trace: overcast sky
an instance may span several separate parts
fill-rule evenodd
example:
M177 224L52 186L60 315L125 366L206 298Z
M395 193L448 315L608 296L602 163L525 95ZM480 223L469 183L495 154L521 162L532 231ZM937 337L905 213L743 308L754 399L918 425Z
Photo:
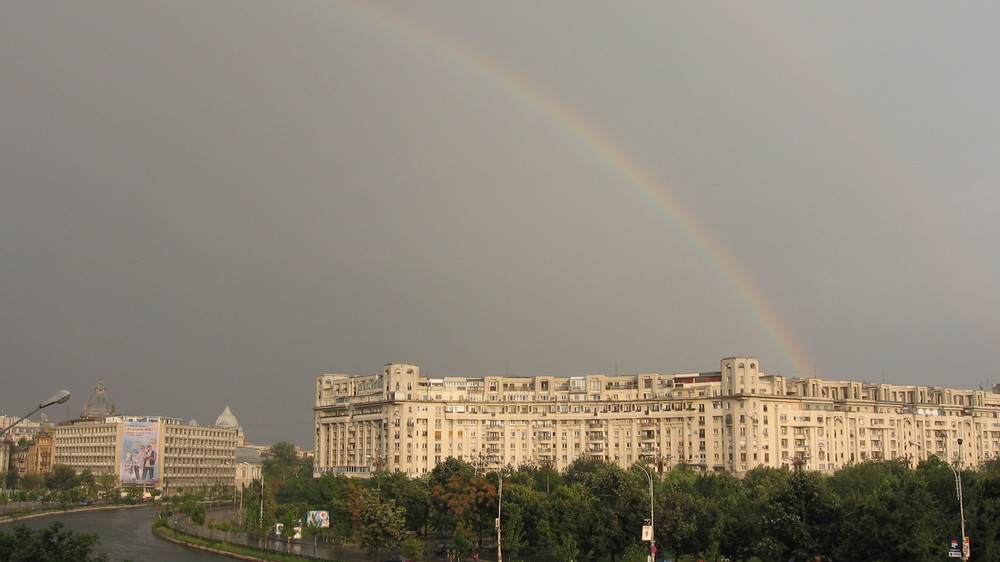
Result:
M314 381L323 373L374 374L389 362L415 362L426 376L635 374L710 371L726 356L755 355L766 373L974 389L1000 381L1000 140L998 3L845 2L799 3L507 1L501 2L282 2L171 0L143 2L7 1L0 4L0 313L0 410L18 416L61 387L74 393L68 404L47 410L54 421L75 417L101 380L121 413L170 416L211 424L228 404L256 444L287 440L311 448Z

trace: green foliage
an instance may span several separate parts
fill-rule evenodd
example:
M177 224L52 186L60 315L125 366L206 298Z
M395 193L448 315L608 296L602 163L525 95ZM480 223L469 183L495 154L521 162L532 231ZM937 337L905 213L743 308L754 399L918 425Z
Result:
M650 553L648 547L633 543L626 548L621 555L620 562L645 562Z
M569 534L560 534L552 544L553 550L553 555L561 562L573 562L579 558L580 552L575 538Z
M404 540L400 543L400 554L406 559L418 562L422 561L424 558L424 543L419 539L412 537Z
M263 475L267 486L277 490L282 488L289 479L295 477L311 477L311 467L300 458L294 444L283 441L275 444L270 448L262 467ZM309 470L310 474L303 474L303 470Z
M75 488L81 484L81 480L72 467L62 464L54 464L51 473L44 475L44 486L51 490L67 490Z
M0 530L0 560L16 562L29 562L33 561L48 562L101 562L109 560L106 554L93 554L93 548L99 541L97 534L78 533L72 530L63 531L61 522L56 522L46 528L33 530L23 526L17 526L11 534Z
M455 549L460 555L467 556L471 554L475 548L476 542L474 537L471 532L463 528L459 528L454 534L452 539Z
M403 509L397 506L393 500L381 498L379 494L367 491L363 495L363 504L360 515L361 528L358 533L358 537L361 547L370 553L376 554L382 550L392 547L398 539L404 522Z
M46 488L45 482L45 478L42 474L34 473L28 473L21 477L19 487L29 490L37 490Z
M578 457L567 467L564 473L564 478L567 484L581 483L585 482L589 475L596 473L606 464L602 461L587 457Z
M5 474L4 482L4 486L9 489L13 489L18 487L20 476L16 468L11 465L7 466L11 466Z
M439 530L453 531L464 530L480 535L491 527L496 511L497 486L486 478L457 466L458 470L447 470L438 475L432 474L430 481L431 517Z
M194 494L185 494L179 498L182 513L186 514L194 525L204 525L206 518L206 510L204 505L198 501L198 496Z
M728 473L704 473L684 468L653 475L653 499L656 540L662 557L746 560L824 559L848 562L866 560L934 560L946 558L946 538L960 535L955 474L950 466L935 459L912 469L903 461L871 462L849 466L833 475L785 469L757 468L740 479ZM429 526L452 534L451 540L463 557L473 555L477 541L495 539L493 520L497 513L497 475L477 473L473 465L451 458L430 473L413 479L397 473L364 480L329 474L317 479L289 476L275 503L269 483L264 499L264 527L269 527L283 510L292 510L298 518L308 509L328 509L331 514L331 528L326 535L334 540L360 542L370 552L399 550L414 560L421 554L397 543L402 526L419 531ZM640 528L649 516L649 482L644 472L583 458L561 474L548 474L534 466L504 469L502 524L505 559L514 560L531 547L547 548L557 560L622 560L648 554L649 544L640 540ZM973 561L1000 560L1000 462L963 472L968 535L973 538ZM259 483L244 492L245 521L257 522L261 490Z

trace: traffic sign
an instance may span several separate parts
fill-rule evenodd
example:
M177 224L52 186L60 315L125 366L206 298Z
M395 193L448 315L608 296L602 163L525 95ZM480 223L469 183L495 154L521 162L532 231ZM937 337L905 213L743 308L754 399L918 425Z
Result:
M961 539L953 537L948 539L948 554L949 558L962 558L962 550Z

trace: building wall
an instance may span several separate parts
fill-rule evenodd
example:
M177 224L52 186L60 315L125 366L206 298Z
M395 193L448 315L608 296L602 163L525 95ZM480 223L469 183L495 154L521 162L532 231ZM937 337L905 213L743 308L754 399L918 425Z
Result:
M54 455L54 434L52 430L41 432L35 436L34 442L27 447L27 460L26 473L47 474L52 472Z
M148 486L160 489L165 497L175 494L216 486L234 487L235 483L235 449L239 438L237 430L220 428L183 425L177 418L141 416L113 416L99 420L79 420L59 425L54 431L54 457L56 463L69 465L79 473L86 469L97 475L111 473L121 485L121 448L126 422L139 422L155 424L158 438L156 443L158 479L156 483Z
M236 474L235 451L240 439L238 431L234 429L229 429L168 424L163 426L164 439L163 489L165 496L221 485L230 488L235 487Z
M726 470L741 475L757 466L791 466L826 472L867 459L924 458L931 453L970 464L996 457L1000 449L1000 396L991 392L781 377L763 374L755 357L723 358L718 372L677 374L593 375L574 377L540 377L423 378L417 365L388 364L379 375L322 375L317 378L315 409L315 475L329 471L364 476L379 468L414 475L424 474L450 456L481 465L548 465L560 471L581 456L627 465L639 460L665 470L682 463L708 470Z
M261 480L263 464L259 462L237 462L235 473L235 485L237 490L241 490L252 485L255 480Z
M17 425L9 428L2 438L16 443L22 439L32 440L36 434L44 428L52 425L51 423L34 421L29 419L25 419L21 421L19 417L0 415L0 429L7 428L16 422Z

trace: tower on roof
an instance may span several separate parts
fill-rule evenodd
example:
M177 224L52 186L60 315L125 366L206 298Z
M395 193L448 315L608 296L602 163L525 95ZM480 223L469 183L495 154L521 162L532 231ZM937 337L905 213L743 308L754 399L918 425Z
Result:
M96 386L93 394L84 404L81 414L81 418L86 419L99 419L116 414L114 401L106 394L106 388L102 380Z
M242 444L244 440L243 430L234 414L232 412L229 406L227 405L222 413L217 419L215 423L215 427L229 429L235 429L238 433L240 443Z

